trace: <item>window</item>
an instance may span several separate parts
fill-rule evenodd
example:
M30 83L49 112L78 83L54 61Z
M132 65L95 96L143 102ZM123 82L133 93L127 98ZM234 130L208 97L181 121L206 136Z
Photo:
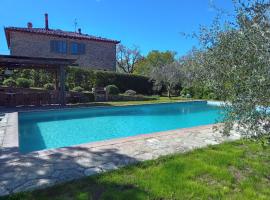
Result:
M71 46L70 50L72 55L80 55L85 54L85 44L81 43L72 42L71 45Z
M52 53L53 52L57 53L66 54L67 52L67 42L65 41L52 40L50 43L50 48Z

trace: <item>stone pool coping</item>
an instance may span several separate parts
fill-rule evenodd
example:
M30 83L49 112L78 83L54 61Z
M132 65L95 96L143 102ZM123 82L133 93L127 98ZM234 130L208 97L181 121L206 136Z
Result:
M18 134L19 136L18 129L18 113L16 112L12 112L14 113L7 113L5 117L6 117L7 121L6 126L5 124L4 136L2 146L2 148L14 148L14 150L18 150L19 151L19 141ZM18 149L16 149L17 147Z

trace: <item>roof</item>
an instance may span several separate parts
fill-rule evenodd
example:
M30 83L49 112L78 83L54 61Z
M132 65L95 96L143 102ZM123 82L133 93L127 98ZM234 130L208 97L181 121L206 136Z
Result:
M35 28L29 28L11 27L5 27L6 40L7 40L8 47L10 47L10 32L19 32L35 34L45 35L58 37L74 39L85 40L89 40L103 42L112 43L116 44L120 43L120 41L108 39L100 37L93 36L91 35L74 32L64 31L59 29L55 30L56 29Z
M1 67L16 68L25 68L23 69L30 68L34 69L37 68L58 68L61 66L76 65L75 62L77 60L73 59L54 58L36 57L16 56L4 55L0 55L0 69Z

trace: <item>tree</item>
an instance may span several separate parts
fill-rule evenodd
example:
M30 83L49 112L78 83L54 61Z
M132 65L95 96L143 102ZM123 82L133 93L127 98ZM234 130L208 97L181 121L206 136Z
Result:
M117 67L122 71L126 73L133 73L135 64L140 60L142 56L141 57L140 51L138 47L133 47L135 48L131 49L122 45L118 45L117 48Z
M191 63L199 70L195 72L195 79L210 86L220 98L226 102L225 107L225 115L223 133L228 134L235 127L245 138L262 139L268 138L268 142L270 142L270 117L269 113L270 99L270 31L270 24L269 15L270 3L267 1L255 0L235 2L235 14L236 18L235 22L226 22L224 26L216 20L210 28L203 27L197 37L202 44L200 56L191 55L192 59L196 59L196 62Z
M178 62L174 62L166 65L154 67L151 72L150 76L151 78L155 83L155 85L162 86L162 85L166 87L169 99L170 97L171 99L171 93L173 88L179 83L181 75L180 76L180 71Z
M160 67L166 65L175 61L175 57L176 53L171 51L161 52L156 50L152 50L154 51L149 52L147 56L145 58L141 59L137 62L135 66L134 73L137 74L147 76L149 76L153 68L158 67Z

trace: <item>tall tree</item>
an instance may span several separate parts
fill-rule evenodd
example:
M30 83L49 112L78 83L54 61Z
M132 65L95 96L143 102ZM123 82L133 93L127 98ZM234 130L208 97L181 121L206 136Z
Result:
M240 1L238 2L234 1L236 18L235 22L226 23L225 26L215 21L210 28L203 27L198 37L202 45L201 51L203 52L201 56L193 57L198 64L195 78L203 82L201 83L210 85L215 92L226 102L225 107L225 124L223 132L228 134L232 128L236 128L244 136L248 138L261 139L268 137L268 142L270 142L270 82L270 24L269 15L270 5L269 1L258 0Z
M171 63L175 61L175 57L176 53L171 51L161 52L156 50L152 50L154 51L149 52L147 56L136 63L134 73L137 74L142 75L149 76L154 67L160 67Z
M179 83L181 75L179 66L180 67L178 62L174 62L164 65L158 66L152 69L150 76L157 86L165 86L167 91L168 97L171 98L171 93L174 87Z
M127 73L133 73L135 65L141 58L142 57L140 53L140 51L138 47L135 47L131 49L121 44L117 46L117 66L120 70L121 71Z

